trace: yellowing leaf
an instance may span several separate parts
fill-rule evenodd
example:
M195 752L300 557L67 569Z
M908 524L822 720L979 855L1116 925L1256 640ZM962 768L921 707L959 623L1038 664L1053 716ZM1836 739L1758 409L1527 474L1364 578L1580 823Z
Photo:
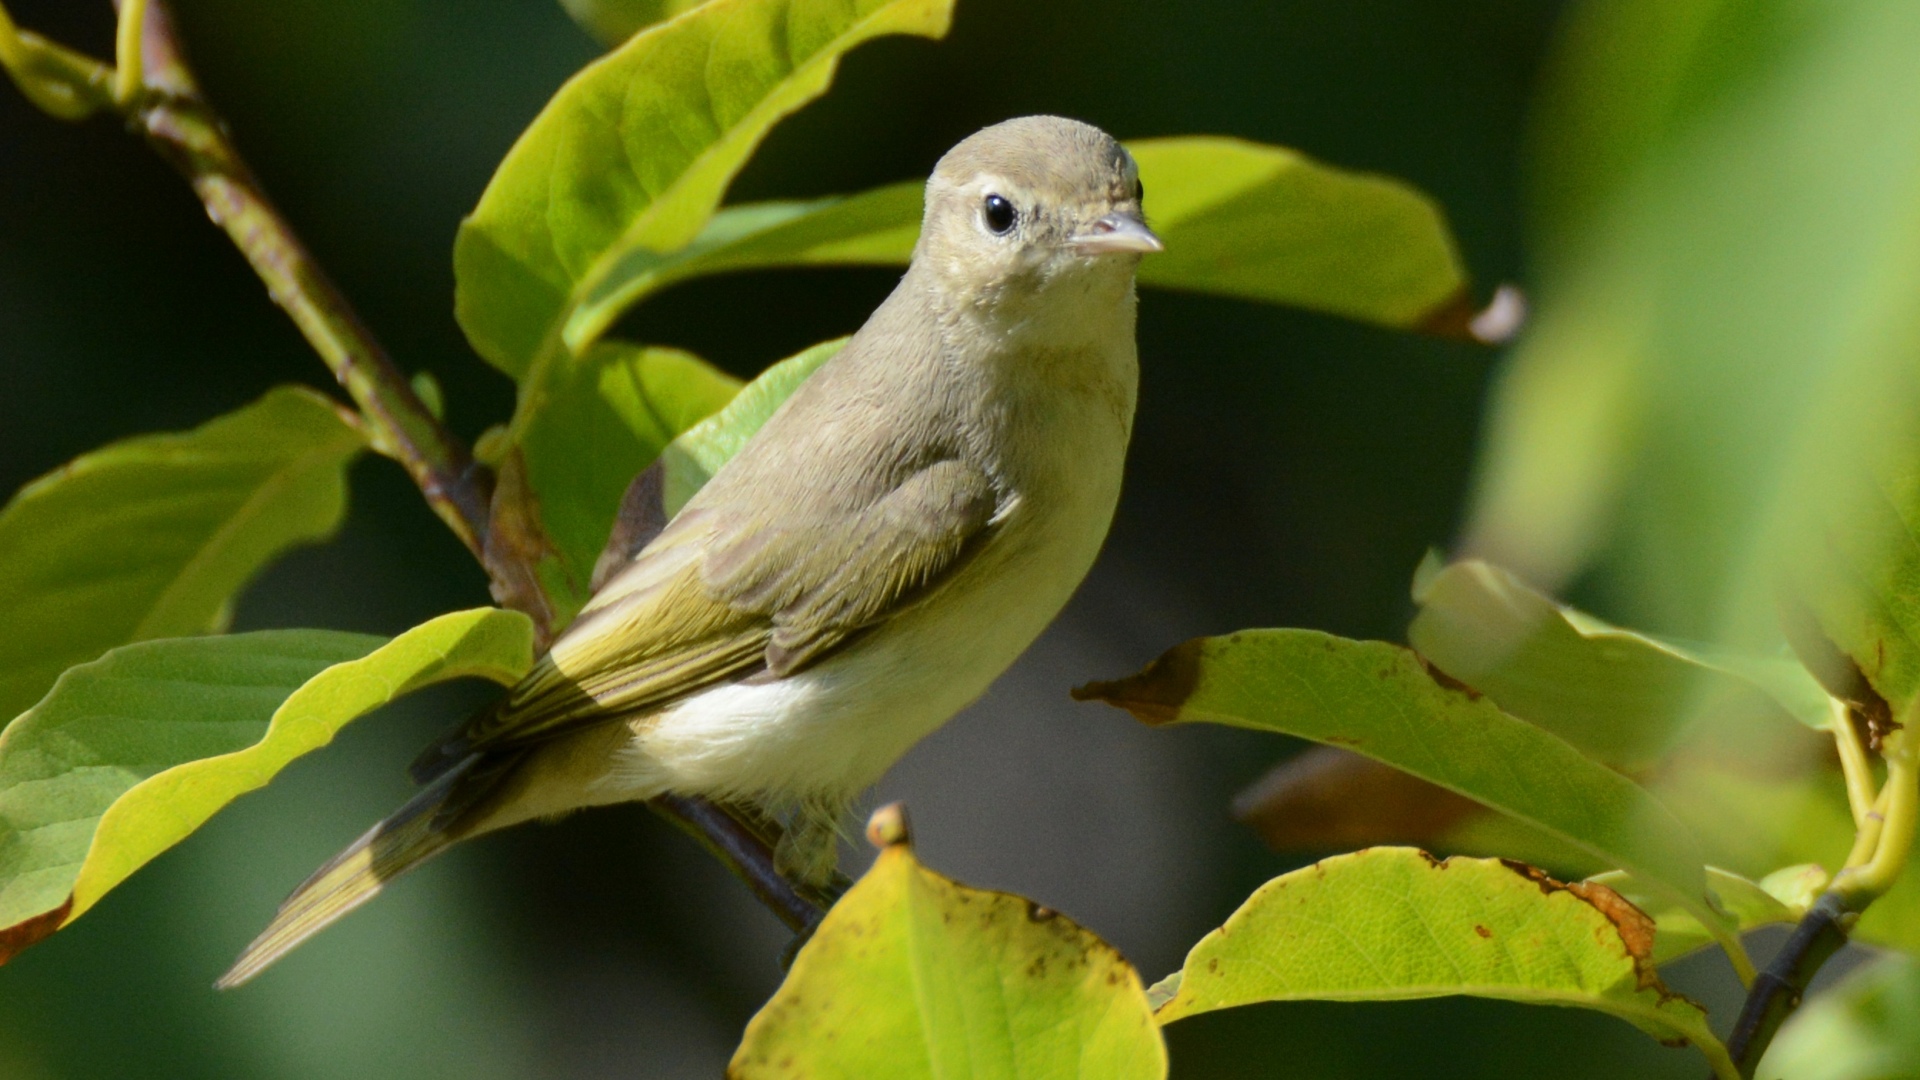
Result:
M847 1080L994 1077L1155 1080L1166 1075L1166 1054L1137 973L1115 950L1069 919L1021 897L962 886L921 866L903 842L883 849L873 866L830 911L810 942L801 950L781 988L749 1025L727 1073L736 1080Z
M1615 1015L1662 1039L1685 1039L1698 1047L1725 1080L1738 1075L1699 1006L1666 990L1652 967L1653 923L1606 886L1559 883L1523 864L1457 857L1442 861L1410 848L1374 848L1323 861L1267 882L1223 926L1199 941L1176 976L1155 987L1161 1023L1255 1002L1295 1000L1378 1001L1462 994L1521 1002L1587 1008Z

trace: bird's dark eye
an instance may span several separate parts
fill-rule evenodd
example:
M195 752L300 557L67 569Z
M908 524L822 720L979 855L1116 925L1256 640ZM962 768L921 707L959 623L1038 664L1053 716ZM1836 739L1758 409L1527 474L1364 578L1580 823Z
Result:
M1134 196L1136 202L1141 202L1144 198L1144 186L1143 182L1137 179L1136 182Z
M984 204L984 220L990 230L996 234L1004 234L1010 231L1016 223L1017 213L1012 203L1001 195L991 194L986 197Z

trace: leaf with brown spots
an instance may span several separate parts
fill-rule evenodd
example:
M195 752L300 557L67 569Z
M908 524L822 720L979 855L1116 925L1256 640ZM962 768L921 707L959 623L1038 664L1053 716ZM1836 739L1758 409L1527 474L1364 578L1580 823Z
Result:
M1272 880L1255 892L1225 924L1196 944L1179 974L1155 988L1165 1000L1156 1015L1162 1024L1210 1011L1261 1002L1309 1000L1374 1001L1465 995L1591 1009L1624 1018L1660 1040L1697 1045L1721 1077L1737 1076L1702 1007L1667 990L1652 965L1653 921L1612 889L1596 883L1562 883L1527 865L1488 859L1452 858L1442 861L1411 848L1374 848L1329 859Z
M1017 896L963 886L921 866L897 828L871 869L831 910L812 939L799 953L783 986L749 1026L727 1074L736 1080L975 1077L1098 1077L1104 1080L1151 1080L1167 1075L1165 1050L1137 972L1112 947L1059 913Z
M1344 639L1312 630L1251 630L1186 642L1131 678L1081 687L1074 695L1125 707L1150 723L1216 723L1346 745L1367 756L1513 817L1593 857L1605 866L1626 869L1705 921L1716 918L1708 903L1703 859L1693 836L1669 809L1633 781L1586 756L1562 738L1504 712L1492 699L1436 679L1418 655L1400 645Z

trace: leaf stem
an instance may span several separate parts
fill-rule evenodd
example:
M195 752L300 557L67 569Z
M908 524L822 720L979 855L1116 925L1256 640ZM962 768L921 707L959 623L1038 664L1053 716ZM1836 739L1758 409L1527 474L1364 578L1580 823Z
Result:
M1815 973L1846 944L1850 929L1864 911L1896 884L1909 861L1920 819L1920 756L1911 727L1915 710L1909 709L1903 719L1904 725L1884 737L1881 748L1888 765L1887 781L1862 822L1848 863L1794 931L1793 935L1752 987L1727 1045L1745 1080L1750 1080L1779 1028L1799 1004Z
M113 99L115 104L123 109L131 108L145 83L142 43L148 0L120 0L116 34L115 70L113 84Z
M1876 783L1867 750L1860 737L1851 706L1835 698L1831 703L1832 717L1830 721L1853 815L1857 830L1866 825L1877 798Z

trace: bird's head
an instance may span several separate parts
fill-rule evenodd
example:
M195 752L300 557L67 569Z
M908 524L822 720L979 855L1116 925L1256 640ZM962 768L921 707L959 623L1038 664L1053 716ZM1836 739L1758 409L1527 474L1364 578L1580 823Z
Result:
M1141 214L1142 188L1132 156L1111 136L1088 124L1056 116L1028 116L993 125L960 142L939 161L927 186L924 221L915 257L947 292L975 308L1019 307L1055 294L1061 288L1088 293L1103 283L1128 290L1140 255L1163 249Z

